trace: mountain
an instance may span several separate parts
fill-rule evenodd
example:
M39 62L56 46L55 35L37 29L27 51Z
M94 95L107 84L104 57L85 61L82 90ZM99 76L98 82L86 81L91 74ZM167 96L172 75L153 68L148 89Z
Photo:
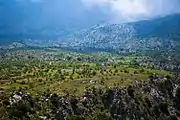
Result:
M108 24L100 25L93 27L90 29L80 31L67 37L62 40L60 40L61 46L68 48L74 49L89 50L106 50L125 51L132 52L148 50L161 50L163 51L176 50L179 48L180 44L180 14L174 14L176 15L172 15L161 18L159 18L151 20L146 20L135 22L126 23L118 24Z
M76 31L77 30L86 28L90 28L92 25L101 23L107 20L107 16L99 10L97 12L97 8L96 10L88 11L83 6L81 0L45 0L0 0L0 45L3 44L9 44L26 39L38 39L42 40L51 39L57 39L62 36L64 36L71 33ZM71 8L72 9L67 9L67 8Z
M103 24L97 25L87 29L80 30L74 33L70 30L71 31L66 31L58 32L61 30L52 30L57 32L50 33L48 28L43 30L45 32L34 31L32 30L29 34L28 32L23 34L15 35L8 35L4 34L0 35L0 47L6 43L14 44L9 46L20 47L25 46L46 47L50 47L54 46L73 50L92 51L107 51L126 52L149 51L180 51L180 14L175 14L173 15L165 16L165 17L148 20L118 24ZM3 36L2 38L1 40L1 36ZM4 47L7 48L9 47Z

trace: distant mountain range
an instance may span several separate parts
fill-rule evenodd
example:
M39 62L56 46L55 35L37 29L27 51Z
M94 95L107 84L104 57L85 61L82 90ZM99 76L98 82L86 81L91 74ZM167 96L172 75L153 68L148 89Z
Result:
M83 30L76 33L68 37L61 41L62 46L76 49L93 50L97 49L98 50L106 50L125 51L132 52L148 50L176 50L180 48L180 14L175 14L177 15L172 15L161 18L151 20L147 20L135 22L119 24L110 24L100 25L87 30Z
M33 46L44 47L53 46L72 49L79 50L86 50L90 51L93 50L114 51L123 52L150 51L152 50L165 51L180 50L180 14L176 14L174 15L166 16L166 17L149 20L145 20L136 22L125 23L119 24L108 24L98 25L93 27L89 29L81 30L69 35L62 35L59 39L55 38L56 39L43 38L39 37L39 36L23 40L19 41L15 41L21 43L24 45L29 46Z

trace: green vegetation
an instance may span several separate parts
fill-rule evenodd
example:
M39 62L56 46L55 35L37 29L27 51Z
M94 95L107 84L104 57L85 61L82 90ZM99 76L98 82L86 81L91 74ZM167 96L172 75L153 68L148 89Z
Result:
M164 62L169 69L165 69L160 63L162 62L156 57L152 58L152 54L146 53L139 54L135 53L129 54L118 54L105 52L91 53L83 53L67 51L54 48L28 48L24 49L12 49L1 52L0 57L0 119L7 120L11 119L15 120L20 119L24 120L29 119L38 119L75 120L96 120L131 119L137 120L142 119L153 120L158 118L162 119L166 118L170 119L177 118L175 113L170 113L169 108L174 104L178 105L178 93L176 85L179 85L179 75L172 68L178 66L168 67L172 64L167 64L165 59ZM179 108L172 107L177 113ZM173 94L172 90L176 91Z
M129 85L136 81L146 81L149 75L154 73L159 74L163 74L165 75L170 73L163 70L155 70L138 66L134 62L135 60L139 61L147 59L144 57L137 57L132 55L124 56L119 56L116 54L104 53L90 54L71 52L67 52L55 50L43 50L39 49L33 50L18 50L8 51L8 55L4 53L6 57L2 59L0 64L1 68L0 71L1 89L15 90L16 89L21 88L28 92L33 94L49 90L54 93L60 94L64 94L64 91L69 92L76 95L81 95L86 87L93 86L107 87L116 86L124 86Z

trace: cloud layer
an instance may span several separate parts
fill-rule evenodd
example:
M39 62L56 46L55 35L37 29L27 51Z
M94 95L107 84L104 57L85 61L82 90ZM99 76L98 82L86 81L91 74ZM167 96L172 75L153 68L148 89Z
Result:
M175 13L179 13L180 11L179 4L180 6L180 1L178 0L82 0L83 4L89 9L93 9L97 7L101 8L104 11L108 14L114 19L121 21L129 21L145 19L160 16L162 16Z
M115 22L117 23L138 20L146 19L160 16L164 16L168 14L179 13L180 11L180 0L0 0L0 33L14 34L25 33L30 33L29 31L36 33L38 33L38 31L42 31L51 30L55 33L60 30L65 31L88 28L94 25L111 22Z

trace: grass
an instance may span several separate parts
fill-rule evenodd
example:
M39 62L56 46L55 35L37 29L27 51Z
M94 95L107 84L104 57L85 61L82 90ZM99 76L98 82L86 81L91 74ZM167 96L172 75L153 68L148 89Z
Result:
M66 92L77 95L81 95L86 87L96 86L97 87L101 87L122 86L127 86L134 83L136 81L147 81L149 75L154 73L158 74L167 75L171 74L167 71L161 70L154 70L145 68L130 66L131 62L135 59L144 59L145 57L138 58L133 56L128 56L123 58L123 60L121 56L117 56L113 62L111 60L110 65L105 67L101 66L101 61L100 63L94 62L66 61L55 61L51 60L43 61L44 60L18 59L12 60L10 59L1 61L0 64L1 69L0 70L0 80L6 80L7 82L0 84L0 88L10 90L20 88L24 89L31 94L35 94L38 92L43 92L49 90L52 92L63 95ZM74 58L79 57L98 57L98 59L105 57L111 58L114 57L110 54L104 53L89 55L79 54L75 53L53 52L48 53L57 55L62 54L65 56L70 56ZM84 76L80 73L84 70L82 69L87 69L88 71ZM88 76L88 74L93 71L96 71L96 75L92 75ZM60 73L57 71L60 70L64 76L65 79L62 79ZM75 69L75 73L72 75L73 69ZM95 83L90 83L91 80L95 81ZM120 58L120 60L116 60L116 59ZM113 67L116 65L118 67ZM71 76L73 79L71 81ZM23 54L25 53L20 53Z
M140 71L142 71L142 68L131 68L127 66L123 66L123 65L116 68L113 68L113 66L108 66L103 73L100 73L101 69L96 69L95 64L90 63L90 64L86 63L86 65L89 65L89 67L96 71L97 75L89 77L78 78L79 74L74 72L73 76L74 80L71 80L69 74L71 74L73 66L74 67L80 65L80 63L74 64L76 63L73 63L70 68L67 64L68 68L69 69L63 69L68 73L65 80L62 80L57 77L55 79L54 77L58 71L51 68L47 68L47 72L41 72L45 75L35 76L33 75L38 73L42 69L38 68L34 69L30 73L24 74L24 73L21 75L25 77L25 79L18 79L21 76L17 76L15 77L19 80L15 83L5 84L1 85L1 88L6 89L13 89L22 88L26 90L28 92L32 94L36 94L38 92L43 92L48 90L48 89L52 92L62 95L66 92L71 93L69 94L81 95L86 87L95 86L99 86L103 87L104 86L108 87L115 86L127 86L131 84L136 81L146 81L148 80L148 76L153 73L165 75L171 74L169 72L161 70L155 70L147 69L143 70L140 74ZM26 76L28 75L31 74L31 76L29 76L28 81ZM89 83L92 79L95 83ZM54 63L55 66L60 63ZM81 67L79 70L81 71ZM24 82L26 83L22 83L22 81ZM133 73L138 72L135 74Z
M85 78L73 80L69 80L62 82L58 82L51 85L49 87L51 91L59 94L63 94L63 91L67 91L70 93L77 95L82 95L85 88L91 86L101 86L102 88L102 83L100 82L104 81L103 86L110 87L115 85L118 86L127 86L132 84L136 81L147 81L150 73L154 73L164 75L169 75L170 73L166 71L152 70L148 70L144 72L148 72L148 74L146 73L133 74L135 70L136 71L140 70L139 69L129 68L127 69L131 72L127 73L121 72L117 73L117 75L105 75L105 76L98 74L97 75L92 77L93 78ZM91 85L90 81L93 80L97 82L92 84Z

